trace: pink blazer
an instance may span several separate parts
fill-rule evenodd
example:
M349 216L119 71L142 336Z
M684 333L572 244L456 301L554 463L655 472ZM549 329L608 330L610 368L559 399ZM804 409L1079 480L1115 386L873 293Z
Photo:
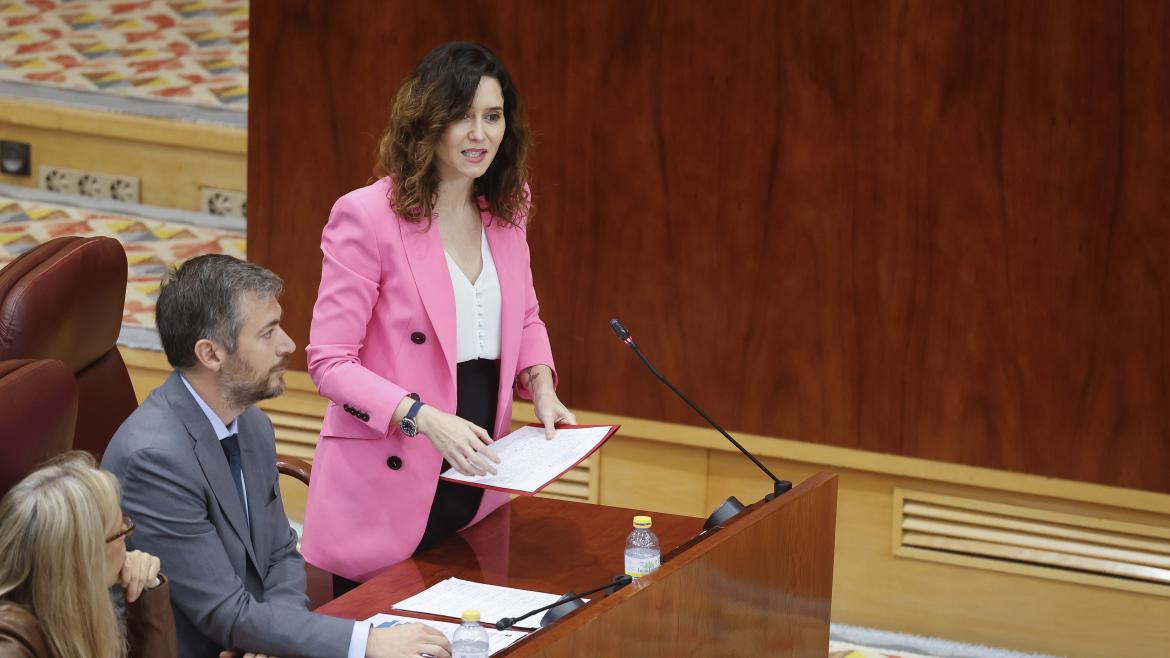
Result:
M345 195L336 202L322 234L323 270L307 348L309 374L322 395L330 400L315 453L301 549L306 561L347 579L363 581L411 555L423 533L443 458L424 435L408 438L390 420L401 398L412 392L442 411L456 412L456 333L454 295L438 229L402 221L388 206L389 178ZM510 430L513 393L518 372L533 365L554 363L533 285L525 230L494 221L486 212L482 215L501 290L501 357L496 427L486 429L498 438ZM507 501L508 495L487 490L472 525Z

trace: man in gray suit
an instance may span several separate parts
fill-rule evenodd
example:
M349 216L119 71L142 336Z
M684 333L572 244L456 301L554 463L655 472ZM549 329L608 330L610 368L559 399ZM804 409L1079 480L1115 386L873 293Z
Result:
M122 482L124 510L137 524L132 547L159 556L168 574L181 658L196 658L252 652L288 658L351 658L391 656L449 655L449 645L440 633L418 623L384 630L307 611L304 566L286 516L277 482L273 425L253 404L283 393L283 372L295 345L280 327L282 280L267 269L226 256L210 255L191 259L165 277L156 310L161 342L174 371L121 426L105 452L102 464Z

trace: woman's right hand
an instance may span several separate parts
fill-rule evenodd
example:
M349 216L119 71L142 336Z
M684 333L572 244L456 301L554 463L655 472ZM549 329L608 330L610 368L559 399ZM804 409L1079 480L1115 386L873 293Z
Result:
M158 557L141 551L127 551L119 575L118 583L123 587L125 600L129 603L135 602L143 592L157 582L160 566L160 561Z
M484 429L455 415L443 412L429 405L425 405L417 412L419 431L427 437L444 458L461 474L473 476L496 474L496 470L491 464L501 462L489 446L493 441Z

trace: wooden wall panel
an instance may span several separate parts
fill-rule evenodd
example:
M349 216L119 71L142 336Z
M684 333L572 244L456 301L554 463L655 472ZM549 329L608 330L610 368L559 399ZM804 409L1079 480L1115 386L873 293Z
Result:
M335 198L369 179L373 150L395 88L425 51L445 40L464 38L488 43L512 69L537 137L532 176L539 214L530 234L536 280L568 402L574 407L688 423L698 420L616 343L605 322L621 316L657 365L729 428L774 436L1165 492L1170 491L1170 334L1170 248L1166 219L1170 216L1170 7L1154 1L1060 3L769 1L728 2L382 2L304 0L253 4L249 254L286 276L288 328L303 346L319 272L318 233Z

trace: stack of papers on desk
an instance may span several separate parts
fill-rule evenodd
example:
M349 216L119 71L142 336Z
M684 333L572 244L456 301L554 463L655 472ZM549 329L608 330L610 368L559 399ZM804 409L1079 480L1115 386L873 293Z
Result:
M554 440L546 440L543 425L527 425L492 443L490 447L500 460L500 464L493 464L497 471L497 475L465 476L451 467L440 475L442 479L480 487L527 495L535 494L589 456L618 429L618 425L584 426L558 426Z
M403 624L420 623L435 629L444 634L450 642L453 638L453 634L460 624L423 619L411 618L388 614L377 614L364 621L371 623L377 628L387 628ZM527 632L516 630L498 631L493 628L487 628L489 644L488 656L492 655L509 646L527 634Z
M448 617L461 618L462 612L469 609L479 610L482 623L492 624L505 617L516 617L534 609L554 603L559 599L559 595L485 584L453 578L449 578L414 596L393 605L397 609ZM538 613L516 625L525 628L537 628L544 613Z

